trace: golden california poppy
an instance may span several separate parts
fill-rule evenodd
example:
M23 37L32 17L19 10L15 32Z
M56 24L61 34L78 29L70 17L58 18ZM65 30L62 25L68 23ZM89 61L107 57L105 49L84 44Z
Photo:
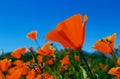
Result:
M0 72L0 79L2 79L2 75L3 75L1 71Z
M120 50L120 45L118 45L118 49Z
M36 40L37 38L37 31L31 31L33 32L29 32L27 35L27 38L29 38L33 40Z
M16 68L15 67L11 67L8 71L8 74L11 74L15 72Z
M79 55L75 55L74 58L75 60L79 60L80 58L80 56Z
M21 70L21 74L24 75L28 74L29 70L29 68L25 65L24 65L19 69Z
M68 55L66 56L62 59L60 61L61 63L66 65L70 64L69 57Z
M21 75L21 73L20 69L16 69L18 70L15 70L15 72L11 74L10 79L20 79Z
M34 79L42 79L41 75L36 75L38 76Z
M58 23L58 24L55 29L50 31L46 36L46 40L48 40L55 41L60 43L66 48L70 48L76 50L76 49L80 49L82 46L84 42L85 32L86 23L87 19L88 19L86 15L83 17L79 14L75 14L77 15L74 15L67 19L62 22Z
M55 48L50 48L51 44L51 42L49 42L45 44L42 48L38 48L37 53L44 56L53 56L56 50Z
M25 63L21 60L16 60L14 63L14 65L18 68L22 67L24 64Z
M53 76L47 73L44 73L44 78L47 79L53 79Z
M117 60L117 64L120 65L120 56Z
M43 59L43 56L40 55L37 57L38 63L41 63Z
M25 54L26 52L26 48L24 47L20 48L19 48L12 52L11 55L12 56L16 58L20 58L22 54Z
M67 70L69 66L68 65L64 65L63 67L66 71Z
M115 75L117 78L118 76L118 79L120 78L120 67L114 67L116 68L111 68L108 73L108 74Z
M1 71L0 72L0 79L5 79L5 77Z
M109 36L100 40L97 41L93 47L95 49L99 51L100 52L107 54L111 54L113 52L114 48L114 44L116 37L116 33L115 33L111 36Z
M34 79L35 77L35 72L36 71L32 70L27 74L26 79Z
M108 65L105 65L103 68L104 71L107 71L108 69Z
M9 68L7 67L10 67L12 65L11 60L5 59L1 60L0 61L0 71L4 72L5 71Z
M50 65L53 65L54 63L54 59L52 58L46 61L46 63Z

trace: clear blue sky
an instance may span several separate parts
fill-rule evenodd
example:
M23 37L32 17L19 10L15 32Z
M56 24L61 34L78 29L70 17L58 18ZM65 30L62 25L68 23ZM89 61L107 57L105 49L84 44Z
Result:
M31 40L26 38L26 34L31 31L33 30L37 30L38 32L38 40L41 46L46 42L44 38L48 31L54 29L57 23L75 14L79 14L77 13L83 14L81 15L87 14L89 19L88 20L86 28L86 39L84 44L83 49L89 52L95 51L91 48L95 42L99 39L105 37L114 33L115 32L117 33L117 37L115 45L116 48L119 43L120 45L120 39L119 41L120 35L120 0L0 0L0 51L2 48L5 52L12 51L17 48L24 46L28 47L30 46L34 46L34 48L36 48L36 44Z

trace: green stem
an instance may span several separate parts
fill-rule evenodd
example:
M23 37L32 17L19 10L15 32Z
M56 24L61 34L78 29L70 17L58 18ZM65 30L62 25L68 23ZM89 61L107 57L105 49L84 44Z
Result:
M116 56L115 51L113 51L113 55L114 55L116 61L117 61L117 57Z
M84 55L81 51L80 49L80 52L85 64L86 65L91 76L91 79L95 79L92 73L90 68Z
M32 56L35 61L35 63L37 63L37 59L33 51L31 49L31 52Z
M37 40L35 40L35 41L38 46L39 49L40 47L40 46Z
M117 61L115 60L117 60L115 55L112 53L111 54L112 56L115 62Z
M33 51L31 49L31 53L35 61L36 64L37 62L37 66L41 69L41 72L42 76L41 75L42 79L44 79L43 72L43 67L42 69L41 68L38 64L37 58L36 57Z
M117 65L117 58L114 51L111 53L111 54L113 58L116 65Z

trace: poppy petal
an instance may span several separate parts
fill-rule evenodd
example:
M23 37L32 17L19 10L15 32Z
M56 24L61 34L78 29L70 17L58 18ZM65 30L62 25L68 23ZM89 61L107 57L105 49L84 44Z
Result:
M59 29L63 30L65 34L73 43L73 45L74 43L77 48L81 43L82 41L82 16L79 14L75 14L77 15L72 16L69 18L63 21L64 22L60 25L59 23L56 28L58 31Z
M60 42L65 48L69 46L70 47L75 48L73 46L68 43L66 39L62 38L62 37L58 31L56 30L51 30L46 36L46 40L50 40L53 41Z
M100 52L104 52L102 53L108 54L112 53L112 50L109 45L104 42L103 42L100 40L99 39L93 47L95 49L99 51Z

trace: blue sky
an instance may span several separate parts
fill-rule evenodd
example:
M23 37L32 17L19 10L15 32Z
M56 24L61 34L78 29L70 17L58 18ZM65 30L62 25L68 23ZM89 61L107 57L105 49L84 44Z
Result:
M55 28L56 24L65 19L75 14L79 14L77 13L83 14L81 15L87 14L89 19L88 20L86 28L86 39L84 44L83 49L89 52L93 52L95 50L91 48L97 40L112 34L115 32L117 33L117 37L115 45L116 48L120 42L120 1L118 0L0 0L0 49L4 50L5 52L12 51L17 48L25 46L27 47L32 46L35 48L37 47L35 43L31 40L26 38L26 34L29 32L33 30L37 30L38 32L38 41L41 46L46 42L48 42L44 38L48 31L49 31ZM58 48L60 47L62 46L58 46Z

